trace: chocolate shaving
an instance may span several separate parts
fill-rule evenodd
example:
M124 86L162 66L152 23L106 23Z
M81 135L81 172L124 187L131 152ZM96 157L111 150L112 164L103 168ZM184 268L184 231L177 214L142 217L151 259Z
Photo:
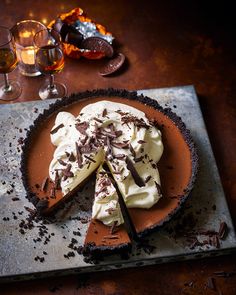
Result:
M75 162L76 159L72 151L69 155L68 161L69 160L71 162Z
M117 136L115 132L109 132L105 130L103 130L102 129L101 134L109 137L114 139L114 138L118 137Z
M96 163L96 161L92 158L86 155L84 155L84 157L94 163Z
M72 166L71 164L68 164L66 168L67 169L62 169L63 177L64 175L64 180L65 180L69 177L73 177L74 175L72 171L70 171L70 170Z
M148 183L151 178L151 175L150 175L146 177L145 182L146 183Z
M81 134L86 135L87 135L86 132L87 129L89 124L88 123L84 121L85 122L77 123L75 126L76 128Z
M129 147L128 143L123 143L125 142L121 143L123 142L111 142L111 145L117 148L119 148L128 149Z
M145 186L145 183L138 173L133 164L133 163L127 155L126 158L127 169L130 171L135 183L140 187L141 187Z
M134 158L136 158L136 153L134 149L130 143L129 148L131 153Z
M155 184L159 195L162 196L162 190L160 185L155 181Z
M46 191L47 190L48 182L48 177L47 177L43 180L41 188L42 191Z
M207 287L212 290L216 290L215 281L215 279L211 277L209 277L207 281Z
M50 134L55 134L59 129L64 127L64 124L61 124L59 125L52 130L51 130Z
M142 127L146 129L149 129L150 126L146 124L144 120L142 118L140 119L134 116L130 115L126 115L122 117L121 120L123 123L121 124L125 124L129 127L128 123L133 123L137 128L141 128Z
M98 122L101 123L103 123L103 121L95 117L93 119Z
M82 166L82 156L80 151L80 147L79 147L77 142L75 143L76 147L76 155L78 166L80 169Z
M58 159L58 161L61 165L66 166L67 164L67 163L60 159Z
M221 222L220 224L219 233L218 231L218 236L220 239L224 239L228 231L228 227L226 223L225 222Z
M143 160L143 156L141 156L139 157L134 159L135 163L139 162Z
M115 130L116 137L117 137L121 136L123 132L121 131L123 130L117 130L116 132Z
M107 109L105 108L102 113L102 115L104 118L107 114Z
M227 272L225 271L217 271L212 273L214 274L214 275L218 277L221 277L228 278L232 276L236 275L236 271Z
M56 169L55 180L54 181L55 185L55 189L61 189L60 182L61 180L58 172Z

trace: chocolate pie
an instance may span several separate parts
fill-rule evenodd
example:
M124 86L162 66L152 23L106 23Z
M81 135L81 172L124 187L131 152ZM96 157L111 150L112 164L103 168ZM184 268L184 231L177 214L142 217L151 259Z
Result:
M131 244L130 235L130 225L127 231L127 220L138 238L142 237L165 223L179 210L192 188L197 174L197 156L195 147L189 132L180 118L169 109L164 109L155 101L147 97L139 96L134 92L110 89L76 94L66 99L58 101L36 119L28 132L23 149L21 169L28 198L42 215L53 214L54 210L66 201L73 197L73 195L85 182L89 181L91 174L96 173L96 182L91 220L85 240L85 253L104 250L109 251L119 251L129 248Z

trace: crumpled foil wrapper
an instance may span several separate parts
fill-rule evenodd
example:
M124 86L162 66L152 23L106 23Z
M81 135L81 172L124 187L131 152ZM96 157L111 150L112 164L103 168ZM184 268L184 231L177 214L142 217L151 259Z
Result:
M114 38L110 32L108 32L106 28L100 24L95 22L86 16L85 12L80 8L75 8L69 12L62 14L58 16L63 22L73 26L83 35L84 39L91 37L99 37L104 39L112 45ZM71 44L63 42L63 48L64 54L72 58L78 59L82 56L88 59L98 59L102 58L106 55L101 52L90 51L90 50L79 48ZM54 20L49 24L49 28L54 24L55 20Z

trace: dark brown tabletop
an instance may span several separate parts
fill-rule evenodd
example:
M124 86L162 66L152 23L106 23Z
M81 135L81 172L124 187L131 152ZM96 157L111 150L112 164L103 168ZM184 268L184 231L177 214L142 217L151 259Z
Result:
M234 17L233 8L222 3L207 4L201 1L176 1L170 4L165 1L122 0L114 1L97 0L93 1L70 1L56 0L41 1L37 0L31 1L4 0L0 2L0 25L11 27L18 21L25 19L33 19L42 21L46 24L60 13L69 11L79 5L91 18L104 25L112 32L116 39L116 49L127 57L127 63L121 71L110 77L101 77L98 72L104 62L84 59L74 60L67 58L65 68L62 73L57 75L57 79L67 84L68 94L89 89L111 87L132 90L186 85L193 84L196 89L220 173L224 189L234 224L236 224L236 104L235 96L236 84L235 54L236 50L233 21ZM235 294L236 286L236 253L230 255L197 261L179 262L125 270L59 278L51 278L34 281L5 284L0 287L0 294L69 294L143 294ZM9 77L20 81L23 91L19 99L14 102L19 102L39 99L37 90L46 77L27 78L21 75L17 68ZM226 277L218 277L213 274L217 271L226 271ZM209 280L213 276L215 291L210 287Z

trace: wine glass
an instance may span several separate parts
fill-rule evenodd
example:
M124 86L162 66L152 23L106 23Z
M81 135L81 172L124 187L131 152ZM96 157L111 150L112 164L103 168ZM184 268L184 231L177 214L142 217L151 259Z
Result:
M36 66L41 73L45 74L49 74L49 83L43 84L39 90L39 95L41 99L56 98L60 98L66 95L67 90L65 85L54 80L54 74L62 71L64 67L64 55L62 49L61 37L59 33L52 29L45 29L36 33L34 37L35 55L35 60Z
M1 26L0 27L0 73L4 75L4 83L0 85L0 100L3 100L8 101L17 99L20 95L22 90L19 83L15 81L9 81L8 77L8 73L14 70L17 64L17 59L15 45L13 37L9 29L5 27Z

